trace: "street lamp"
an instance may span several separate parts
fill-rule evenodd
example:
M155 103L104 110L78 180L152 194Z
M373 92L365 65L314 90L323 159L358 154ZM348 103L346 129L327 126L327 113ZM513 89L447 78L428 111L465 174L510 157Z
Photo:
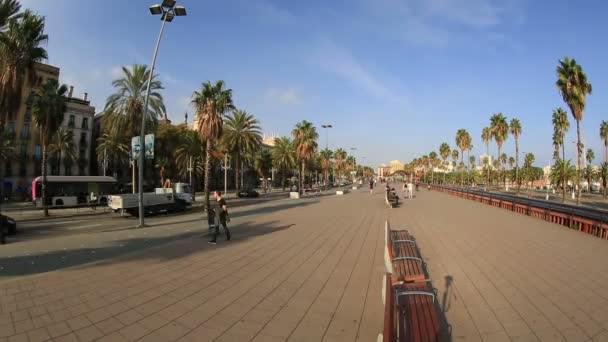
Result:
M354 166L353 164L354 169L353 178L353 183L357 182L356 181L356 159L354 151L358 150L357 149L356 147L351 147L350 150L352 151L351 153L353 157L354 161Z
M330 124L323 124L321 127L325 129L326 129L326 149L328 149L328 129L332 128L334 127Z
M171 22L175 16L186 16L186 9L182 6L176 6L176 0L163 0L162 4L156 4L149 7L150 13L153 15L161 15L162 25L157 40L153 55L151 68L148 79L145 99L144 102L144 112L142 118L140 137L140 146L139 165L139 182L138 186L139 196L139 227L144 227L144 212L143 191L143 187L145 151L145 126L148 113L148 106L152 79L154 72L158 51L166 22Z

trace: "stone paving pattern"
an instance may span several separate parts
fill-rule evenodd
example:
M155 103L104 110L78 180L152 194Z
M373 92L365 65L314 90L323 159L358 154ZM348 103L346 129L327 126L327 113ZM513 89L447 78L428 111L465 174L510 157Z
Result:
M400 208L388 209L380 192L372 196L365 191L301 201L299 205L280 210L271 210L232 221L234 241L208 245L204 236L191 236L141 252L94 264L0 282L0 341L286 341L374 341L382 329L383 313L381 286L383 272L384 220L389 219L394 229L407 228L416 237L455 341L608 341L608 247L606 241L539 220L444 194L422 190L415 199L406 201Z

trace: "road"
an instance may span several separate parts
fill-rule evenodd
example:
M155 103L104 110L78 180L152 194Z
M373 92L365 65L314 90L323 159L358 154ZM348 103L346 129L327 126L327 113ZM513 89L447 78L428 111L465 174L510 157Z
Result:
M130 216L124 217L111 213L89 216L78 216L71 218L57 218L18 223L18 235L7 238L8 244L0 246L0 280L7 279L17 276L40 273L107 259L199 235L203 238L208 233L208 226L199 204L185 213L179 213L146 217L146 228L137 228L138 219ZM265 213L290 208L298 203L289 200L284 193L274 193L254 199L236 199L229 201L231 219L238 221L250 215ZM318 197L303 200L306 201L318 201Z

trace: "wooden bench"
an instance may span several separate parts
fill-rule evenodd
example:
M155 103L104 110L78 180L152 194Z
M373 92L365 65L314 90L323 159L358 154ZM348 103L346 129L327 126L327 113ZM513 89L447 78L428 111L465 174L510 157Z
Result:
M411 283L394 286L391 281L391 274L387 273L384 277L383 282L384 322L383 333L379 334L378 341L385 342L427 341L438 342L449 341L448 335L443 328L436 303L436 293L429 283Z
M399 198L394 191L395 190L387 190L385 200L386 198L386 202L389 206L389 207L393 208L397 206Z
M416 242L407 230L403 230L395 231L391 230L389 222L385 221L385 263L386 271L392 274L393 284L408 282L424 281L426 278L422 259L417 248Z

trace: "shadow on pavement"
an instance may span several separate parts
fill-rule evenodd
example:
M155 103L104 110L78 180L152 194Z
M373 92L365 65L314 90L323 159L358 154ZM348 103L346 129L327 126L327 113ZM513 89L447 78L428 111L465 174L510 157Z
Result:
M230 228L232 233L232 240L228 242L224 241L222 235L218 236L218 245L208 245L207 240L208 228L196 231L161 237L141 238L142 237L110 241L104 247L88 247L84 245L77 249L55 251L30 255L0 258L0 283L21 276L36 274L83 265L93 262L100 262L90 267L98 265L117 264L127 261L151 259L156 260L166 260L186 257L195 253L203 253L208 250L229 247L246 241L251 238L274 233L291 228L295 224L278 225L275 220L261 224L255 224L251 222L246 222ZM121 256L125 257L120 259L113 259ZM173 246L167 245L175 242Z

